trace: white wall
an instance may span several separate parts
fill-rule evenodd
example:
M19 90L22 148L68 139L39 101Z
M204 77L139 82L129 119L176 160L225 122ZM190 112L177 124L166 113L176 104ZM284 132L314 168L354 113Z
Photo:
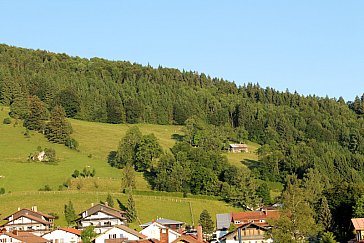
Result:
M42 236L44 238L48 240L52 240L53 243L57 241L59 243L76 243L82 240L81 239L79 236L63 230L55 230Z
M104 243L105 241L105 239L120 238L126 238L129 240L139 240L139 237L138 237L123 230L116 227L115 227L111 229L98 236L99 237L95 238L95 243Z
M13 243L18 243L22 242L16 239L3 234L0 234L0 243L6 243L4 242L8 243L12 242Z
M151 225L147 227L141 231L139 232L141 233L149 238L154 238L160 240L160 229L161 229L159 225L155 224L151 224ZM170 243L176 239L180 236L178 233L174 233L174 231L170 230L168 230L168 242Z

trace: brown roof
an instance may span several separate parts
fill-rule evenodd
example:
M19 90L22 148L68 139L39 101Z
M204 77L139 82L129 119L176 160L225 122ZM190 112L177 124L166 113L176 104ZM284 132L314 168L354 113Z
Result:
M126 241L124 242L133 243L160 243L160 241L156 239L152 238L148 238L150 239L144 239L136 240Z
M9 236L10 237L17 239L25 243L44 243L51 242L51 241L35 235L31 233L27 232L19 232L19 231L15 233L7 232L4 233L4 234Z
M86 211L88 216L100 211L115 217L121 219L125 220L126 218L123 216L127 213L124 211L123 211L110 207L106 205L100 204L96 204L96 205L80 213L79 215L81 215L81 218L80 218L75 221L78 221L82 219L82 214Z
M233 222L238 220L239 221L245 221L260 220L271 219L275 219L279 218L280 214L281 213L277 210L269 210L267 211L258 211L246 212L242 212L232 213L232 220Z
M364 230L364 218L354 218L352 219L351 220L352 224L353 223L355 230Z
M114 227L120 228L118 229L124 230L124 231L136 236L140 238L141 239L145 239L148 237L144 235L135 230L132 229L124 225L117 225Z
M28 218L30 219L38 222L45 225L48 225L53 224L51 222L47 221L30 214L26 214L22 215L18 214L16 218L15 216L14 219L5 223L2 225L0 226L8 225L9 223L22 217Z
M26 208L24 208L4 218L4 220L8 220L9 217L13 216L14 218L18 218L22 216L23 215L28 215L30 214L34 216L39 218L44 217L48 219L55 219L55 217L51 215L45 214L41 212L37 211L33 211L33 210Z
M172 242L173 243L183 242L190 243L200 243L202 242L198 241L197 236L191 235L181 235L181 236L177 238L177 239ZM204 240L203 242L205 242Z
M233 235L237 234L238 229L241 228L239 229L244 229L252 226L252 227L260 229L266 231L267 229L268 228L259 225L255 223L250 223L252 222L248 223L247 223L240 226L234 230L230 232L219 238L221 240L223 240L227 238L227 236Z
M79 236L81 235L81 231L77 229L73 228L59 228L59 230L63 230L63 231L71 233Z

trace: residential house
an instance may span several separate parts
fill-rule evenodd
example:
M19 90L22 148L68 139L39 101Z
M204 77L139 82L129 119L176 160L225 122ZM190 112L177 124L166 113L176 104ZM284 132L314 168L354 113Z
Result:
M93 243L117 243L129 241L136 241L148 238L144 235L124 225L117 225L99 235L93 239Z
M154 222L156 222L164 226L168 227L168 228L178 232L181 229L183 229L183 227L185 224L185 222L178 221L169 219L162 218L158 218L157 220L140 225L140 227L144 229L145 228L149 226Z
M231 144L229 145L230 149L229 147L230 152L248 152L248 146L245 144Z
M4 232L0 233L0 243L49 243L50 241L41 237L36 235L29 232L23 232L15 230L12 232Z
M99 234L103 233L111 228L116 225L126 224L126 217L125 219L126 212L113 208L103 204L99 204L93 205L92 203L92 207L86 210L79 214L81 216L76 221L78 229L83 229L90 225L95 227L95 233Z
M77 229L71 228L59 228L43 235L42 234L42 238L44 238L48 240L53 243L76 243L81 242L81 231Z
M182 235L173 230L161 224L156 222L152 222L152 224L151 224L142 230L140 233L146 236L148 237L146 238L151 238L156 239L162 242L165 242L163 241L170 243L177 239L177 238L181 236Z
M203 243L207 242L203 240L203 236L202 227L199 225L197 228L197 235L186 234L182 235L172 242L173 243Z
M352 218L351 221L354 227L356 235L356 238L352 241L350 242L364 242L364 218Z
M247 223L240 226L234 230L219 238L219 241L223 243L270 243L274 241L271 237L267 237L267 233L268 229L267 227L260 226L256 224L251 222L252 223Z
M231 216L231 222L235 224L235 226L240 227L238 226L244 225L248 223L253 223L260 226L266 227L270 226L268 222L269 219L275 219L279 218L280 213L279 210L269 210L265 209L265 210L254 211L240 212L232 213Z
M1 227L5 228L7 232L17 231L30 232L40 236L51 231L54 225L54 221L55 217L50 215L45 214L38 211L36 206L34 206L30 209L25 208L23 209L18 208L18 211L7 217L3 219L9 221L0 226Z

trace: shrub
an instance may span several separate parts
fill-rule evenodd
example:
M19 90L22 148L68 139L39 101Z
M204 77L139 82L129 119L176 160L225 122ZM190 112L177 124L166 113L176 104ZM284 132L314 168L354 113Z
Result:
M77 141L73 138L68 138L65 144L65 145L71 149L77 150L79 145Z
M78 178L80 176L80 172L77 170L75 170L72 175L73 178Z
M52 191L51 187L49 185L45 185L44 187L39 189L39 191Z
M0 195L3 194L5 194L5 188L0 188Z
M8 118L4 118L3 123L4 124L11 124L11 118L7 117Z

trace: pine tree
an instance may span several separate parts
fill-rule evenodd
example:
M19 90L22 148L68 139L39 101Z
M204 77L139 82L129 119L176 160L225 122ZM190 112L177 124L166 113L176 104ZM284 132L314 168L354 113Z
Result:
M74 209L73 205L71 201L70 200L68 204L64 205L64 212L67 224L69 225L67 226L71 226L74 222L74 220L75 220L77 216Z
M132 165L128 163L124 168L123 171L123 178L122 189L129 188L135 189L136 187L135 175L135 171Z
M200 214L199 223L202 227L204 233L207 234L211 234L213 232L214 228L214 223L209 213L205 208Z
M361 196L356 202L355 206L353 206L353 217L357 218L361 218L364 217L364 195L361 195Z
M45 127L45 122L48 118L48 111L44 103L36 96L30 96L28 98L29 112L24 121L24 125L27 129L32 130L40 131L44 131Z
M70 135L72 131L71 125L70 124L66 119L66 114L62 106L58 105L56 106L55 106L51 113L50 120L51 121L47 124L46 135L49 141L56 143L65 143L70 139Z
M108 206L113 207L114 207L114 201L110 193L108 193L106 200L106 201L108 205Z
M318 214L318 223L322 225L324 231L329 231L331 230L332 218L331 212L329 208L328 202L325 196L323 196L321 200L321 203Z
M134 222L137 218L137 212L135 202L133 197L132 194L131 190L130 190L128 199L126 207L126 216L128 223L130 223Z

